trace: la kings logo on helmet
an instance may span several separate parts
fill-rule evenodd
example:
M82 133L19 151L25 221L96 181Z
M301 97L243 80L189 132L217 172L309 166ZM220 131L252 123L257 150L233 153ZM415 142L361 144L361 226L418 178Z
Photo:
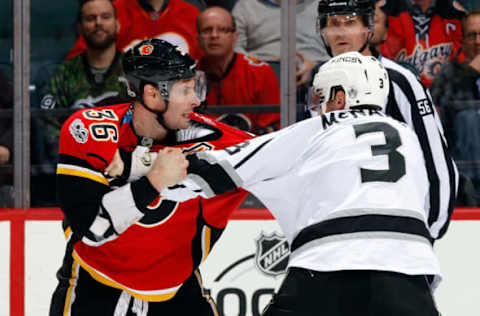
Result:
M255 257L255 261L257 268L265 274L275 276L286 272L286 270L289 258L290 252L289 246L286 238L281 236L275 232L271 235L265 235L262 233L260 237L256 241L257 245Z

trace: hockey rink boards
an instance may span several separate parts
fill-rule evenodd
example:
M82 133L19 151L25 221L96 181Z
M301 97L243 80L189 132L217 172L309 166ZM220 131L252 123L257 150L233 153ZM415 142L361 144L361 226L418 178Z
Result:
M280 284L283 278L289 252L288 247L277 224L265 209L242 209L235 212L223 235L201 267L204 284L216 302L221 315L258 316L270 299L273 292ZM30 210L0 210L0 316L29 316L48 315L50 297L57 283L55 274L63 259L65 243L60 221L62 216L58 209L32 209ZM435 248L440 260L444 278L435 292L436 301L443 316L472 315L480 315L480 255L476 249L480 233L480 209L457 209L446 237L436 243Z

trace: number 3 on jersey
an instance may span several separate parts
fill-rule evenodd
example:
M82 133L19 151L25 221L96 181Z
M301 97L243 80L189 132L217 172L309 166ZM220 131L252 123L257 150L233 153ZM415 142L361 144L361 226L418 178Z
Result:
M381 122L376 122L374 123L368 123L353 125L354 131L357 138L365 134L382 132L386 140L385 144L377 144L371 145L371 149L373 157L384 155L388 156L388 169L380 170L376 170L360 168L361 174L361 179L362 183L369 182L397 182L406 173L405 160L404 156L396 149L402 145L400 136L397 130L389 124Z

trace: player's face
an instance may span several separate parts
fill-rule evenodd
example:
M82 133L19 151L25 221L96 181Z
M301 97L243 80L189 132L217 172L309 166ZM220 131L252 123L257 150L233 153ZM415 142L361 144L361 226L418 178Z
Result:
M88 47L96 49L105 49L115 44L117 29L117 20L116 20L114 8L111 2L107 0L95 0L86 2L82 8L81 17L79 25L79 32L84 37Z
M194 78L189 80L181 81L175 83L170 90L169 95L169 103L167 112L165 112L164 117L165 122L170 129L184 129L188 128L190 124L190 120L189 115L193 112L194 108L200 105L200 101L195 90L195 82Z
M480 15L472 15L467 18L464 25L464 29L463 42L462 47L467 58L472 60L476 56L480 55Z
M211 8L200 14L198 18L198 41L201 48L207 56L218 57L223 57L233 53L234 48L238 35L234 30L231 17L228 11L218 8Z
M356 15L336 15L327 17L326 25L322 31L326 39L332 50L334 56L347 52L360 50L367 40L369 33L368 28L364 25L361 17Z

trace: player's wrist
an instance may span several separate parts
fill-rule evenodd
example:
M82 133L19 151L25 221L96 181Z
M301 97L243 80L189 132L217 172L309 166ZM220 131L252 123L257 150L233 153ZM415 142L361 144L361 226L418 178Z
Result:
M138 209L143 212L145 211L147 206L153 202L159 195L160 191L156 189L156 188L148 178L147 176L143 176L137 180L132 182L131 185L132 194Z

